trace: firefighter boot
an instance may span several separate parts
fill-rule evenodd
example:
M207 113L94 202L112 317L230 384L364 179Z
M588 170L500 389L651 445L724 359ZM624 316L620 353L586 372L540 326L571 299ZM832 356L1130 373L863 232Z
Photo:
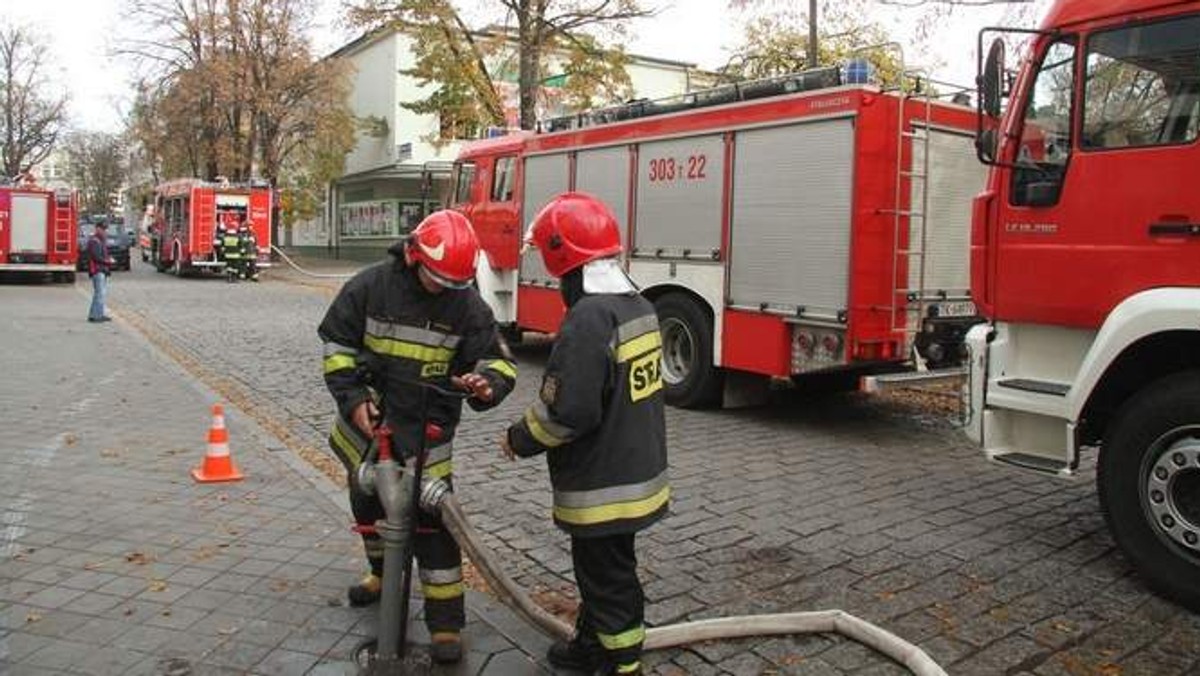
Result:
M456 631L431 632L430 654L434 662L440 664L447 664L458 663L462 658L462 645L460 633Z
M379 601L381 594L382 579L378 576L372 573L363 578L359 583L349 588L347 594L349 603L351 607L361 607L373 604Z
M605 665L604 650L594 638L590 641L580 640L578 633L570 642L557 641L548 649L547 656L550 663L555 667L588 673L592 673L603 669Z

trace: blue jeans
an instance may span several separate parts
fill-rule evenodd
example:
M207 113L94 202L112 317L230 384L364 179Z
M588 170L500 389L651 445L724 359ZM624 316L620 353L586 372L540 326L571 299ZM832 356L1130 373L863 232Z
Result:
M91 277L93 285L93 297L88 316L89 319L99 319L105 316L105 303L107 292L107 275L103 273L97 273Z

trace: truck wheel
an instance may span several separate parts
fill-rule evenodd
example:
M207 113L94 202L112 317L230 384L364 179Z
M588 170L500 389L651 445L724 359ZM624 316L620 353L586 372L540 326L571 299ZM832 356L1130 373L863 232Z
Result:
M1154 590L1194 611L1200 611L1200 370L1171 375L1150 385L1121 408L1108 430L1100 453L1097 477L1099 496L1107 523L1119 546Z
M665 398L668 403L685 408L698 408L712 405L717 402L721 392L722 371L713 365L713 326L706 313L695 301L681 294L666 294L655 302L663 344L663 378L665 382Z

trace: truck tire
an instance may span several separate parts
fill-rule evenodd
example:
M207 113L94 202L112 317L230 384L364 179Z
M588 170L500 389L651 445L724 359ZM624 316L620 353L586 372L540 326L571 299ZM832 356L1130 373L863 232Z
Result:
M667 403L684 408L700 408L710 406L719 401L723 379L721 370L713 365L713 326L705 311L691 298L679 293L671 293L660 297L655 303L663 344L663 376Z
M1108 526L1123 551L1152 589L1192 610L1200 612L1200 370L1171 375L1155 382L1127 401L1110 424L1100 453L1097 475L1099 497Z

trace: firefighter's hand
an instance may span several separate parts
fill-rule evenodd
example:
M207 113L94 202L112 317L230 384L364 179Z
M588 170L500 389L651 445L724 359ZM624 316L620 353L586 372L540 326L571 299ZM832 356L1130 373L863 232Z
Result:
M510 461L514 461L516 458L516 454L510 443L506 434L500 438L500 448L503 457Z
M372 400L366 400L358 405L352 412L352 421L366 436L370 437L373 433L374 425L374 421L379 418L380 412Z
M490 383L487 378L480 374L476 373L468 373L461 376L456 376L451 378L451 382L457 387L464 390L470 391L473 398L486 403L491 401L493 396L493 391Z

